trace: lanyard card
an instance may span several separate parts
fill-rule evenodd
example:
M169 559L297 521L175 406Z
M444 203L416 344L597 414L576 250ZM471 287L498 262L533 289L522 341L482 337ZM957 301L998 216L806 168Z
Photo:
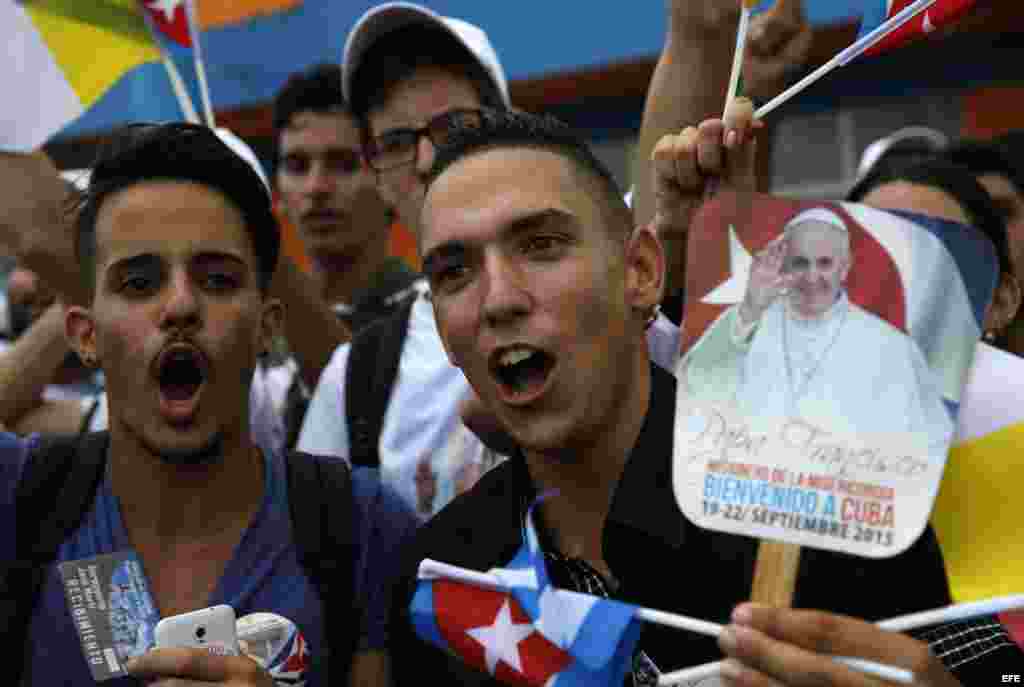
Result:
M94 679L98 682L127 674L123 666L128 659L143 654L154 645L154 628L160 619L140 563L134 552L123 551L89 558L61 563L59 567L69 611L77 631L84 655Z

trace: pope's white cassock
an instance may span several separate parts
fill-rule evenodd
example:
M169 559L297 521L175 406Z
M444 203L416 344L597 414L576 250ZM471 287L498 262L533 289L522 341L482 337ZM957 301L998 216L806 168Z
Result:
M872 445L871 436L881 433L911 433L915 445L927 444L928 455L942 465L955 425L943 402L938 382L915 342L886 321L849 302L843 290L834 305L819 318L811 320L791 316L786 298L780 298L767 308L759 321L745 326L738 317L739 304L725 311L678 363L677 374L691 401L705 401L733 406L747 417L752 428L766 429L783 421L799 418L838 437L856 434Z

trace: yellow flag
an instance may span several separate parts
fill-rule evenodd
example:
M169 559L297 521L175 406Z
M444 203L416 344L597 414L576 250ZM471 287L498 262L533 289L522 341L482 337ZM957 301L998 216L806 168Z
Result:
M977 351L960 408L958 438L951 450L931 519L944 554L954 600L961 603L1024 591L1024 545L1020 534L1024 529L1024 502L1020 497L1024 474L1024 360L981 343Z
M0 33L11 55L18 55L20 59L7 61L0 69L0 82L18 97L10 98L0 121L0 149L29 150L37 147L86 110L129 70L148 61L159 59L159 53L150 38L143 19L133 0L0 0Z

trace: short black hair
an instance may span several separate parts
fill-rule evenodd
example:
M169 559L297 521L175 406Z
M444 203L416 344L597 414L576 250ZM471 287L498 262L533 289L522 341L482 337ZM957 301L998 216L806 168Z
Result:
M353 116L343 95L342 82L342 71L339 65L328 63L318 63L305 70L291 74L275 97L273 104L273 124L276 150L278 150L281 132L290 126L293 118L298 114L307 111L326 114L338 113Z
M1005 219L990 195L978 181L974 170L953 161L942 153L926 160L885 166L868 174L855 188L848 200L859 203L871 190L888 183L901 181L937 189L954 198L965 212L972 226L978 229L993 243L998 258L1000 271L1013 274L1008 245L1008 239Z
M192 182L217 191L240 210L249 233L257 263L258 281L261 291L267 291L277 263L280 247L280 230L272 209L270 194L259 175L249 164L230 149L210 128L194 124L131 124L115 134L101 151L92 171L88 188L75 209L75 250L82 270L91 286L95 286L96 224L102 204L113 194L136 184L151 181L177 181Z
M1005 142L993 141L965 140L951 147L945 154L949 159L968 168L976 176L995 174L1006 177L1018 193L1024 194L1024 160L1015 159L1012 153L1011 144Z
M352 78L350 95L352 112L362 122L365 134L369 131L367 117L370 110L381 105L386 101L395 85L406 78L419 68L433 66L466 76L473 86L483 107L499 110L506 109L505 101L496 85L473 54L444 29L435 26L411 25L390 32L380 37L364 54Z
M602 207L608 220L622 225L625 239L632 227L632 214L623 197L621 190L610 171L593 153L581 137L565 123L550 115L538 115L514 110L483 110L480 119L475 122L457 124L449 131L445 141L437 147L433 164L427 175L426 183L428 187L447 169L457 161L481 152L502 148L529 148L549 151L567 159L574 170L602 196Z

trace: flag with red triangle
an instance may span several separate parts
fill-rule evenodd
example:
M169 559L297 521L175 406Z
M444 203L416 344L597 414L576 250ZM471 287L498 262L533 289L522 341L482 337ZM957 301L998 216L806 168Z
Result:
M936 2L867 50L864 55L873 56L903 46L912 41L955 23L964 17L975 4L975 0L936 0ZM887 11L884 19L887 20L914 3L915 0L887 0ZM861 25L860 30L862 36L877 27Z
M181 47L192 48L193 44L189 23L187 0L139 0L139 5L154 31L159 36Z

